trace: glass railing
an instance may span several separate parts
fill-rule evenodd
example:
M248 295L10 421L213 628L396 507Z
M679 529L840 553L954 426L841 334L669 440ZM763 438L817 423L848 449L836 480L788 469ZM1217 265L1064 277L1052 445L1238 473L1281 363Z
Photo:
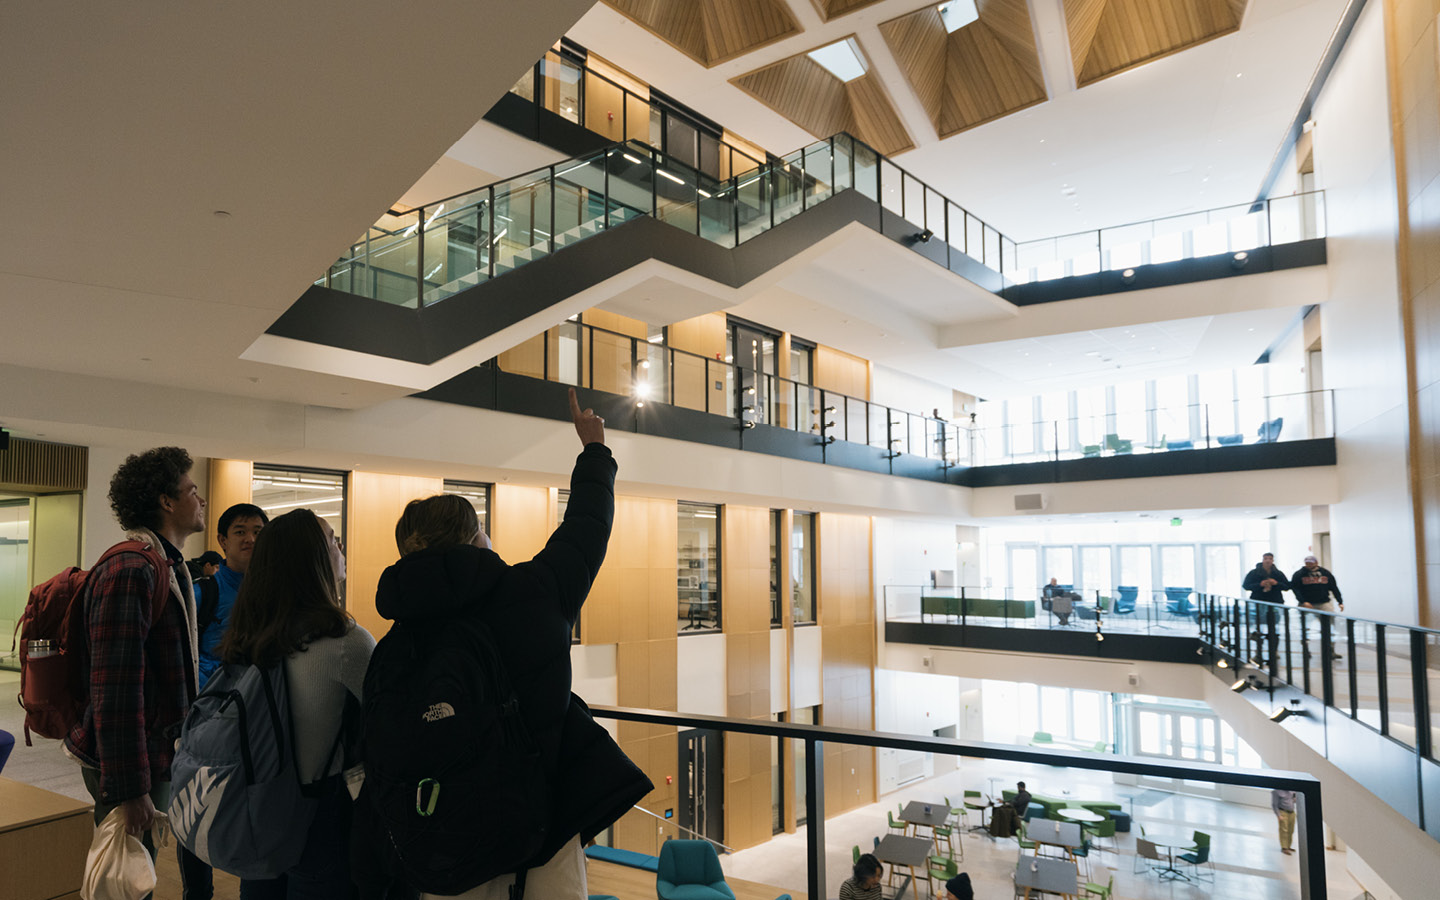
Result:
M639 141L659 151L665 151L667 118L671 153L714 178L725 179L759 168L764 162L703 129L670 106L663 106L575 59L551 50L513 86L509 92L612 142Z
M1123 272L1141 266L1230 253L1239 255L1232 262L1242 268L1250 249L1326 237L1324 194L1319 190L1272 199L1015 244L1015 264L1006 268L1007 279L1017 284L1091 274L1104 270Z
M502 371L633 397L636 403L656 402L732 418L744 429L763 425L816 435L817 442L843 441L872 447L889 456L908 455L936 460L947 465L959 464L964 444L957 424L764 373L715 357L572 321L568 321L498 356L493 363Z
M1070 254L1081 238L1094 241L1093 264L1115 267L1116 256L1103 245L1103 234L1154 231L1158 223L1194 219L1192 215L1035 243L1024 258L1012 240L852 136L843 132L729 179L720 180L636 140L618 144L415 209L382 217L316 284L411 308L436 303L631 219L647 215L723 247L734 248L841 192L852 188L898 218L879 217L876 229L921 249L921 255L950 270L963 272L968 259L1000 275L997 286L1040 277L1035 252L1069 260L1045 278L1076 274ZM1298 240L1312 235L1322 197L1318 192L1265 202L1261 213L1247 213L1244 220L1254 222L1260 245L1277 239ZM1183 252L1200 256L1220 247L1194 227L1179 231ZM1245 244L1247 231L1229 228L1234 217L1213 223ZM1286 210L1285 225L1275 226L1276 210ZM1157 262L1151 242L1140 256Z
M1120 755L1106 752L982 742L876 731L866 715L842 727L599 706L591 708L598 720L618 722L623 749L675 757L677 743L683 760L675 787L661 787L618 821L599 847L587 849L589 889L627 897L623 887L639 883L621 865L655 866L677 848L667 846L672 837L702 834L718 851L710 864L740 897L768 898L786 894L822 898L838 896L860 853L872 853L884 864L884 897L942 896L945 880L963 869L977 886L1003 885L1017 897L1038 886L1060 895L1082 896L1085 883L1114 881L1116 896L1156 896L1154 883L1216 879L1206 852L1193 868L1181 855L1212 844L1221 869L1219 896L1261 896L1323 900L1327 891L1322 784L1310 774L1220 765L1217 761ZM1245 866L1231 864L1253 848L1256 834L1274 820L1263 806L1264 790L1296 791L1298 868L1278 853L1244 856ZM1011 800L1005 789L1026 780L1036 791L1017 838L986 835L995 804ZM1187 799L1183 812L1136 801L1133 785L1147 780L1188 784L1216 799ZM878 773L886 758L918 762L915 775L882 797ZM742 839L775 833L756 847L731 852L727 821ZM1163 847L1149 864L1137 856L1136 838L1143 836ZM836 704L823 715L840 721L847 714ZM741 767L720 766L723 759L746 761ZM1188 890L1208 897L1208 886Z
M1200 635L1198 616L1203 595L1188 586L1144 590L1138 586L1074 590L1066 584L1049 593L1040 588L990 587L975 585L938 588L918 585L885 585L884 594L886 621L931 624L958 624L1010 628L1192 637Z
M968 425L962 437L970 446L958 455L972 465L992 465L1170 452L1334 437L1333 391L1319 390L1237 399L1223 402L1164 406L1012 425Z
M411 308L433 304L633 218L648 215L721 246L731 248L764 233L845 189L854 189L902 217L906 234L939 238L945 265L954 265L952 254L963 254L999 273L1004 251L1014 245L992 228L848 134L841 133L730 179L719 180L635 140L619 144L399 214L383 216L316 284Z

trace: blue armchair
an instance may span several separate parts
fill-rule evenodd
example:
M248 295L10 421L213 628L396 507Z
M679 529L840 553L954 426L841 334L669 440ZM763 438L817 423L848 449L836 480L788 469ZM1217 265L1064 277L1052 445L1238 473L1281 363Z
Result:
M1138 586L1116 586L1117 597L1111 613L1118 615L1131 614L1135 612L1138 593Z
M1188 618L1197 612L1191 604L1189 598L1194 589L1190 587L1167 587L1163 588L1167 599L1166 611L1176 616Z
M667 841L662 845L658 863L656 889L659 900L735 900L735 895L725 882L719 859L713 845L703 840L677 840Z
M1257 441L1263 443L1274 442L1278 441L1284 422L1284 417L1276 417L1276 418L1262 423L1257 431Z

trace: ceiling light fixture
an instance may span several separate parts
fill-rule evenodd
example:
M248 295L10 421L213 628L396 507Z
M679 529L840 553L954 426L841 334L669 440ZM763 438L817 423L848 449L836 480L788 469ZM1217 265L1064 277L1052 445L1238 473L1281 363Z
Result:
M641 164L642 161L638 158L628 153L622 153L622 158L634 164Z
M657 174L677 184L684 185L686 181L664 170L657 169Z
M807 53L808 57L842 82L850 82L866 74L867 68L860 53L858 45L852 36L843 40L820 47Z

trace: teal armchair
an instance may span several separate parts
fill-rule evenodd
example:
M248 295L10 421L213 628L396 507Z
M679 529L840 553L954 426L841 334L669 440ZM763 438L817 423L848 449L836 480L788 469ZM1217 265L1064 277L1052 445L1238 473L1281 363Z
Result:
M701 840L669 840L662 845L658 863L656 888L659 900L735 900L735 895L726 883L717 853L711 843Z

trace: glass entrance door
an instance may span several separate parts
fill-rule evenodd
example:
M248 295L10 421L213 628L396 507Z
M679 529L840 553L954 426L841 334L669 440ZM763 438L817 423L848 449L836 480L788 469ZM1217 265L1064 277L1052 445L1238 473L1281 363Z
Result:
M1134 723L1132 731L1135 755L1169 759L1216 763L1221 762L1220 722L1218 716L1206 711L1137 704L1132 707ZM1187 793L1219 796L1219 787L1210 782L1142 776L1139 780L1140 785L1165 790L1183 790Z

